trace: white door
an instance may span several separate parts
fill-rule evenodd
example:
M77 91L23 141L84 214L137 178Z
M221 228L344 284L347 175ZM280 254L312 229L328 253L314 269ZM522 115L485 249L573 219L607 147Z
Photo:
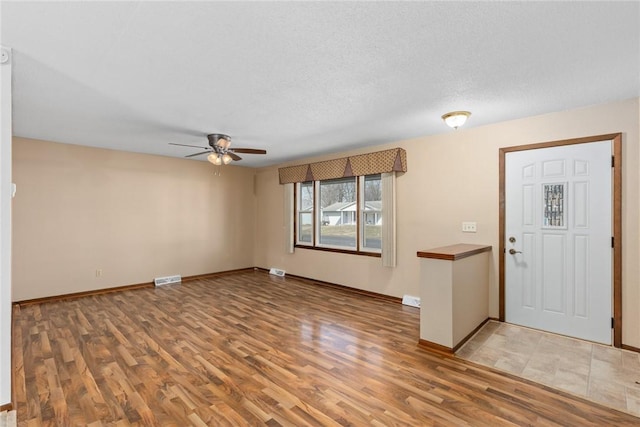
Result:
M612 281L612 193L611 140L505 153L505 318L507 322L611 345Z

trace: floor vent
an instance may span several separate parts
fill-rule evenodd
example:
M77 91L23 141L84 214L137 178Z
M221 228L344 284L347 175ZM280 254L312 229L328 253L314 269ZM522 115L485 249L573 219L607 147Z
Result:
M275 275L280 277L284 277L285 275L285 270L275 268L271 268L269 272L270 274Z
M404 295L402 300L402 304L410 306L419 308L420 306L420 297L417 297L409 295Z
M156 278L154 279L154 283L156 287L170 284L179 283L181 282L181 276L179 275L175 275L173 276L162 277Z

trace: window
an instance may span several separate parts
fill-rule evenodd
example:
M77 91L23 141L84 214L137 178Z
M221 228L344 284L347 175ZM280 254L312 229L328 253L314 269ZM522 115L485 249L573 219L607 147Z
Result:
M296 244L299 246L323 248L353 252L364 252L377 254L381 252L382 200L381 175L374 175L297 183L296 188Z
M395 267L397 260L396 225L396 175L407 171L406 151L400 147L386 150L305 164L292 165L278 169L279 181L284 187L284 203L285 237L287 253L295 253L295 247L311 248L381 257L383 267Z
M297 183L297 195L298 205L296 210L297 212L297 243L302 244L313 244L313 219L314 195L313 182Z
M320 246L340 248L347 248L353 251L357 246L357 236L356 232L357 228L356 212L357 208L356 197L356 178L352 177L323 181L318 181L319 193L319 207L320 227L317 228L318 244Z
M362 189L360 193L362 197L361 205L362 207L361 211L362 219L360 225L362 228L361 233L362 250L381 251L382 215L382 188L380 175L370 175L361 180Z

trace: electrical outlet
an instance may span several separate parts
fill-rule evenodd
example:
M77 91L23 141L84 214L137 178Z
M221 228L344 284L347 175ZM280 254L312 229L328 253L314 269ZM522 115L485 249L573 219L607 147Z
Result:
M96 269L96 273L95 273L97 278L102 277L102 269Z
M473 233L475 233L477 230L477 226L476 222L463 222L462 225L462 232Z

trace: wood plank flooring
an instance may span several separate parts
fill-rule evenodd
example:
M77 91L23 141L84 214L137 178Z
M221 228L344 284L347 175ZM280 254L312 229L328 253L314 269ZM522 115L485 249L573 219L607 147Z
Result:
M639 419L533 383L418 348L419 309L291 278L282 279L257 271L154 289L142 289L14 308L14 361L18 424L22 426L260 426L363 426L442 426L573 425L577 426L640 425Z

